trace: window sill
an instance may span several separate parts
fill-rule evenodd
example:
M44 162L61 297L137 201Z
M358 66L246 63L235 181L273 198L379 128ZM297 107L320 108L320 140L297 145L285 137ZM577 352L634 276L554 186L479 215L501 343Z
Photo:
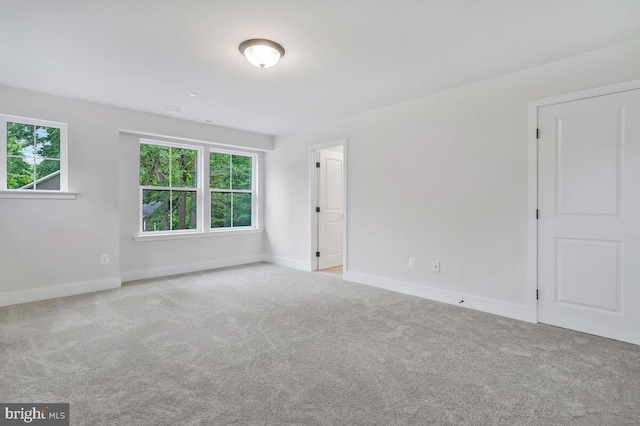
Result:
M12 190L2 190L0 193L0 199L52 199L71 200L75 200L78 195L77 193L54 191L50 191Z
M170 233L147 234L134 236L133 238L135 242L141 242L165 240L196 238L237 235L250 234L257 234L263 232L263 228L249 228L247 229L214 230L206 232L192 232Z

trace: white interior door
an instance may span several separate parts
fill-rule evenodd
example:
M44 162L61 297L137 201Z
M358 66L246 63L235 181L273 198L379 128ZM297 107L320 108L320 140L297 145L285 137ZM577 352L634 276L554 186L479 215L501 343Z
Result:
M539 230L538 313L540 322L633 343L640 344L640 89L539 108Z
M319 151L318 190L318 251L320 255L318 259L318 269L325 269L342 265L343 255L343 154L325 150Z

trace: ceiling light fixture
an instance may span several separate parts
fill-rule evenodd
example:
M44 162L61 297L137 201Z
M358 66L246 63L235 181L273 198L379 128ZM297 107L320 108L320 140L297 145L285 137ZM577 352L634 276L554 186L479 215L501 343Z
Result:
M190 92L192 93L189 93L189 96L193 97L197 97L198 95L198 94L194 92Z
M239 50L247 59L252 64L261 68L267 68L276 64L285 53L284 48L279 44L273 41L264 39L251 39L243 42L239 45Z

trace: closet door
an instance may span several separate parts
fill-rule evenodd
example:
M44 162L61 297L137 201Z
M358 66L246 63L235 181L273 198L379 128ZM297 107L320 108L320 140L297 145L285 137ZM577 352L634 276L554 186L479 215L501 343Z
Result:
M539 223L538 260L539 291L538 312L540 322L625 341L640 344L640 89L539 108Z

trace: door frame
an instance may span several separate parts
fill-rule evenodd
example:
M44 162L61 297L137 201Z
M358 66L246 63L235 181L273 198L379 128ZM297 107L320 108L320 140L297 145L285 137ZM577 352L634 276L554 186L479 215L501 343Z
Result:
M347 231L348 217L347 198L348 155L347 138L309 146L308 162L309 170L309 206L310 218L308 231L310 236L309 267L311 272L318 271L317 263L315 254L317 250L317 219L316 206L317 194L316 171L316 152L325 149L339 147L343 147L343 224L343 273L348 272L348 263L347 248L348 244Z
M538 322L538 301L536 296L538 288L538 221L537 217L538 201L538 140L537 136L539 109L543 107L575 101L640 89L640 79L625 82L544 98L529 102L528 113L528 210L528 232L527 281L527 305L530 312L529 317L533 322Z

